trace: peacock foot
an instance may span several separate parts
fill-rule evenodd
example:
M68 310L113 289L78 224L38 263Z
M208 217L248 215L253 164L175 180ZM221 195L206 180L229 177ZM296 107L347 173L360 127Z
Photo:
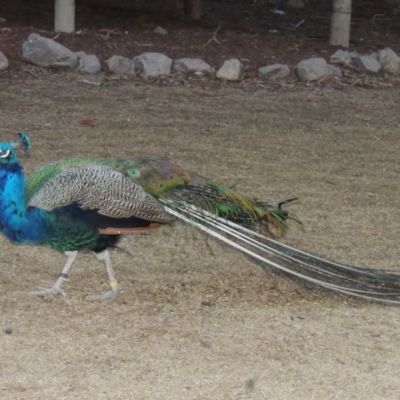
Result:
M111 302L115 299L117 295L120 290L119 287L114 287L116 288L113 288L109 291L104 291L97 294L86 295L88 296L86 298L90 300L100 300L104 301Z
M50 288L38 287L37 290L32 291L28 292L28 295L41 297L45 299L50 299L56 296L60 295L65 297L66 293L58 286L54 285Z

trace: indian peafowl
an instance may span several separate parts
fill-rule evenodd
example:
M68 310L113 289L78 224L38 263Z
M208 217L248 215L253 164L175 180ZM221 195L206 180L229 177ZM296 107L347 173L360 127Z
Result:
M282 234L286 231L288 214L280 207L274 207L240 195L227 187L213 183L192 172L188 172L167 160L155 158L143 158L126 160L88 159L67 159L49 164L34 172L25 180L22 167L14 150L15 144L1 143L0 148L0 229L11 241L19 243L45 244L66 253L67 261L52 288L42 288L30 293L45 296L65 294L61 287L74 261L79 250L87 249L93 251L99 260L105 263L110 282L111 290L101 294L100 298L113 299L119 290L107 248L117 246L120 235L154 229L163 224L171 224L176 218L171 211L182 202L196 206L232 221L237 221L249 226L257 223L267 234ZM29 149L29 137L20 135L22 144Z
M282 209L282 205L295 199L291 199L274 206L242 195L230 188L185 170L168 160L150 157L115 160L96 158L72 158L51 163L34 172L25 179L22 167L15 152L16 143L0 143L0 229L12 242L48 245L66 254L67 261L53 286L49 288L39 288L30 294L43 296L66 295L61 287L76 257L79 250L90 250L105 264L112 290L93 297L110 300L114 299L119 290L107 248L117 247L120 235L155 229L164 224L169 224L178 219L185 221L256 260L261 266L271 268L297 280L340 293L393 304L400 304L400 276L385 271L352 267L325 260L280 243L274 239L284 235L288 228L288 220L297 218ZM30 146L27 136L20 134L20 140L27 150Z

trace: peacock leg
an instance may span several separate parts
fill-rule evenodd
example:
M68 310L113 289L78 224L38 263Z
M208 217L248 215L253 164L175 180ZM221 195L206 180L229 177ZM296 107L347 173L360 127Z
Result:
M66 251L65 254L67 256L67 260L62 270L53 286L50 288L39 287L37 290L28 292L28 295L35 295L40 296L44 298L50 298L56 295L66 296L66 294L61 288L63 282L67 279L68 273L72 265L76 258L78 251Z
M87 297L92 300L103 300L110 301L114 300L120 289L116 280L115 275L110 259L109 253L107 249L99 253L95 253L96 258L100 261L104 262L109 279L109 283L111 287L111 291L105 291L98 294L88 295Z

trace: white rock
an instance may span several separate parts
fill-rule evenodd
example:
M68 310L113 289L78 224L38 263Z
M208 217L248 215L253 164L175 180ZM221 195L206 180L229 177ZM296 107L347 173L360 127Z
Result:
M221 68L217 71L216 76L218 78L222 80L231 81L236 81L240 80L243 74L244 68L243 64L237 59L232 59L228 60L225 60Z
M9 64L9 62L6 56L0 51L0 70L3 70L8 68Z
M45 38L37 34L31 34L26 42L23 43L22 48L23 53L22 58L27 61L39 66L46 67L51 66L51 67L75 69L79 64L76 54L60 44L51 39Z
M95 55L87 55L83 57L80 61L79 69L84 72L91 73L96 73L100 71L101 71L101 65L99 60L97 56Z
M202 60L198 58L180 58L182 59L175 60L172 67L174 71L181 72L192 72L198 74L196 73L205 74L211 73L211 66Z
M163 28L159 26L156 29L155 27L154 33L155 33L163 35L168 35L168 32Z
M351 61L353 57L352 58L352 53L349 52L341 49L338 49L332 56L331 54L330 61L331 63L340 64L350 64Z
M320 79L328 75L328 69L327 64L325 59L321 58L308 58L310 59L303 60L298 63L296 67L296 72L301 81L312 81Z
M284 64L272 64L274 65L270 65L264 66L258 69L258 74L263 77L266 77L270 79L275 80L283 79L290 75L290 70L288 66Z
M109 71L114 74L116 75L127 76L131 76L135 74L135 67L133 61L127 58L121 56L115 55L110 58L111 59L106 60L106 64Z
M146 77L155 77L159 76L168 75L171 70L172 60L164 54L152 52L146 52L138 56L133 59L134 64L137 69L142 72L142 75Z
M385 48L385 49L379 51L378 54L378 60L382 66L383 71L389 74L396 75L400 75L400 58L393 50L389 48Z

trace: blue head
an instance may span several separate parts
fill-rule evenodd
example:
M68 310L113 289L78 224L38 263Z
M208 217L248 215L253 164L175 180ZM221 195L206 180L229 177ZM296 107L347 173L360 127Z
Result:
M0 170L11 170L20 169L21 167L18 159L15 152L13 145L9 143L0 143Z
M9 237L13 236L13 231L20 229L22 218L25 211L24 188L24 177L23 170L15 153L13 145L9 143L0 143L0 230ZM14 226L8 234L6 232L7 227L11 227Z
M12 143L0 143L0 232L7 236L11 241L18 242L29 240L38 240L37 236L27 235L30 231L30 221L26 216L25 193L25 187L23 169L16 155L14 147Z

